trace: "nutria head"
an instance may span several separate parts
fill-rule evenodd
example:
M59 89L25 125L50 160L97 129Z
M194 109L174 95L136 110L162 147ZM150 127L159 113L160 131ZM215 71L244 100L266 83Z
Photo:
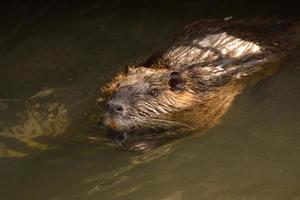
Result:
M160 129L179 124L169 119L172 114L188 107L194 103L194 96L187 87L188 83L185 79L182 74L163 67L155 67L151 68L141 67L134 68L130 67L125 72L120 74L118 77L105 87L104 91L110 93L106 103L106 111L104 115L104 124L114 130L121 131L131 131L145 129Z
M213 68L207 67L198 68L188 67L180 71L165 67L142 67L140 66L128 68L125 72L121 73L110 83L103 90L107 95L105 103L104 123L109 129L108 136L120 146L129 149L140 150L141 143L147 150L176 138L180 138L185 136L195 130L203 130L212 126L217 123L219 118L226 112L234 98L239 92L241 88L235 85L229 84L219 71L212 73Z

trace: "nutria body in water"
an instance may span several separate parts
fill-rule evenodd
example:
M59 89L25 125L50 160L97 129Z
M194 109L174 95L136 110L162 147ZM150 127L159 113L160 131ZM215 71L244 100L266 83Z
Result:
M144 62L135 66L129 66L104 87L103 91L106 95L106 111L104 115L104 124L114 131L114 139L124 146L148 148L151 140L157 143L162 143L178 134L190 130L204 130L216 124L220 118L228 109L237 95L248 85L256 82L274 72L280 60L285 57L293 45L294 23L289 21L273 20L250 20L246 21L236 20L201 20L185 27L173 40L168 47L161 50ZM137 139L130 140L134 135ZM141 140L143 145L140 145Z

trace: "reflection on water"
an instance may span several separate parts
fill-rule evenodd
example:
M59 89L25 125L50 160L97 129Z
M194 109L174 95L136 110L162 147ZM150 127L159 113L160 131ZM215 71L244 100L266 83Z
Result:
M94 175L86 180L87 183L96 183L96 186L95 186L87 192L87 196L91 196L96 195L100 193L102 193L109 189L122 183L127 181L132 177L129 175L125 175L127 174L134 169L139 167L139 165L147 163L165 156L175 151L176 149L175 143L171 144L169 144L140 155L133 156L129 158L129 162L127 166L121 168L114 172L111 172L107 174L102 174L98 176ZM130 188L127 188L118 192L116 195L119 196L130 195L128 194L135 192L142 186L138 185ZM176 141L177 143L180 141Z
M22 157L27 155L24 153L18 152L10 149L3 144L0 144L0 158L5 157Z
M300 108L299 104L300 94L300 50L295 50L280 66L280 70L274 75L245 90L235 101L218 125L208 130L202 135L195 135L160 147L144 154L139 154L115 149L109 146L104 138L106 130L97 124L98 111L95 103L101 85L126 64L134 60L144 58L166 43L168 38L184 25L196 19L207 17L224 17L230 15L252 15L254 10L260 15L278 13L275 5L256 6L251 4L250 8L236 1L229 3L215 1L177 4L176 1L163 1L158 6L144 1L140 4L124 5L118 1L92 1L70 6L43 4L38 12L33 9L29 15L15 16L0 27L0 158L0 199L11 200L21 199L36 200L44 199L55 200L76 199L119 200L152 199L171 200L195 199L220 200L234 199L253 200L300 200ZM21 6L18 13L21 15L26 8ZM19 2L12 7L17 9Z
M27 146L40 149L46 149L47 145L39 143L35 139L41 136L56 136L61 134L65 131L68 126L68 120L67 111L64 105L58 102L52 101L49 99L52 94L53 96L53 89L46 89L41 91L27 99L21 100L17 102L18 104L25 103L26 105L24 111L17 113L19 120L15 125L11 126L3 126L3 130L0 132L0 136L6 138L14 138L26 144ZM1 157L12 156L16 156L27 155L21 152L16 152L12 150L8 150L8 152L0 152ZM9 106L13 103L7 100L1 104L5 106L5 110L9 112Z

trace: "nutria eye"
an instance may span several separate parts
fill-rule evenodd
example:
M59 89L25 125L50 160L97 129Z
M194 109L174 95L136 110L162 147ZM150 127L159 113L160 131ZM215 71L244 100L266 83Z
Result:
M158 90L156 89L151 89L149 92L150 95L154 97L156 97L158 93Z

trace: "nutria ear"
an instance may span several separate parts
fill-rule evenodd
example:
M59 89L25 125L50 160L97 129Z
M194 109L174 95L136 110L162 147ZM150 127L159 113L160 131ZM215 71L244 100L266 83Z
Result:
M170 79L168 83L170 87L170 89L176 93L181 93L179 92L183 91L185 85L185 81L182 78L179 72L172 72L170 75Z

